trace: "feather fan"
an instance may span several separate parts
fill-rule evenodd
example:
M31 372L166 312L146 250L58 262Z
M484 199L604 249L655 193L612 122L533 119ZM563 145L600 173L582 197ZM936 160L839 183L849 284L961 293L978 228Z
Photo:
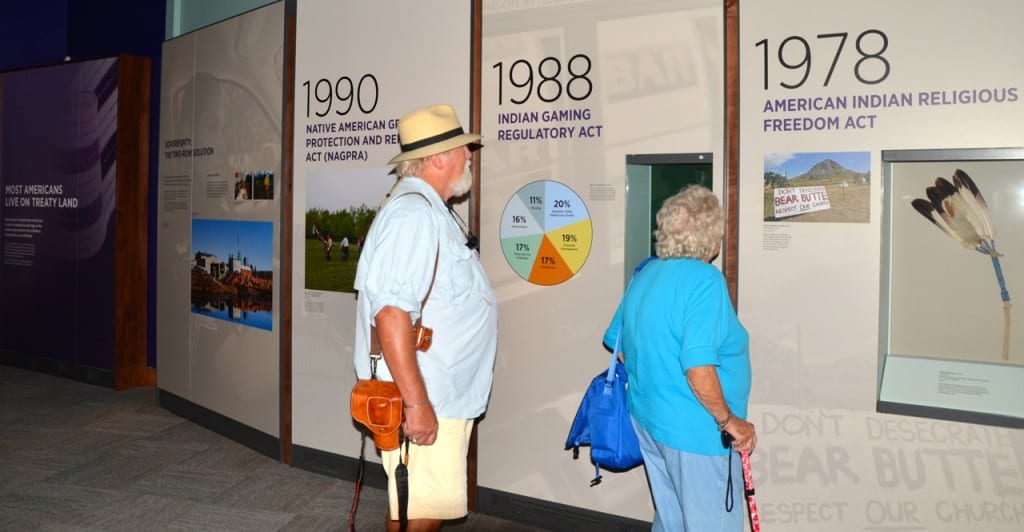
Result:
M967 173L960 169L956 169L951 181L941 177L936 178L934 186L926 187L927 199L914 199L911 204L917 211L949 236L966 248L987 255L991 258L999 287L1004 309L1004 330L1002 358L1008 361L1009 351L1010 317L1010 297L1007 290L995 244L996 229L990 214L987 203L977 186Z

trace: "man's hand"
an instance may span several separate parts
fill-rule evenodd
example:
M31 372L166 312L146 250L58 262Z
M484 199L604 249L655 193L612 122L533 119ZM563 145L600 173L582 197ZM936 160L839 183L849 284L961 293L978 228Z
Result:
M376 314L376 327L381 343L383 355L391 374L403 397L405 419L403 426L405 437L419 445L432 445L437 437L438 425L436 415L427 395L427 391L418 367L417 354L412 337L412 325L408 313L396 307L386 306Z
M429 403L424 403L416 406L404 408L405 418L403 425L405 437L411 440L413 444L422 445L432 445L436 440L438 429L438 423L435 412Z

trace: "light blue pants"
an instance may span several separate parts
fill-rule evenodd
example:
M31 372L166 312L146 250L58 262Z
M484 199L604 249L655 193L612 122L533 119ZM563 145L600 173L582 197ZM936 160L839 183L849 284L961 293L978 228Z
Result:
M655 507L652 532L743 532L746 502L743 496L743 481L741 460L739 454L733 453L732 462L731 511L726 511L726 495L729 476L729 457L702 455L680 451L657 442L638 424L634 422Z

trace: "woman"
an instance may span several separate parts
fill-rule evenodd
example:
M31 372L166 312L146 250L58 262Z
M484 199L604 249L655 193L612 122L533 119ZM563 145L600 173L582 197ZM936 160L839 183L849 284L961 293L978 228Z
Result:
M742 531L744 520L741 461L723 446L722 431L730 433L736 451L752 451L757 443L754 426L745 420L751 380L747 333L736 317L722 273L710 263L720 251L724 227L723 211L716 197L707 189L693 184L666 200L658 212L655 251L658 258L647 263L631 282L604 337L605 345L614 345L620 322L622 326L621 349L629 380L627 404L637 432L656 511L652 530L677 532Z

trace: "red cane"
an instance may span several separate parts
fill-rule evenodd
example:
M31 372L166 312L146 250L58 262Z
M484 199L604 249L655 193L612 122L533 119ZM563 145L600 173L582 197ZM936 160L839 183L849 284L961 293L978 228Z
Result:
M747 501L752 532L760 532L760 527L758 513L755 496L755 492L750 465L749 451L742 451L741 453L743 474L745 487L745 497Z

